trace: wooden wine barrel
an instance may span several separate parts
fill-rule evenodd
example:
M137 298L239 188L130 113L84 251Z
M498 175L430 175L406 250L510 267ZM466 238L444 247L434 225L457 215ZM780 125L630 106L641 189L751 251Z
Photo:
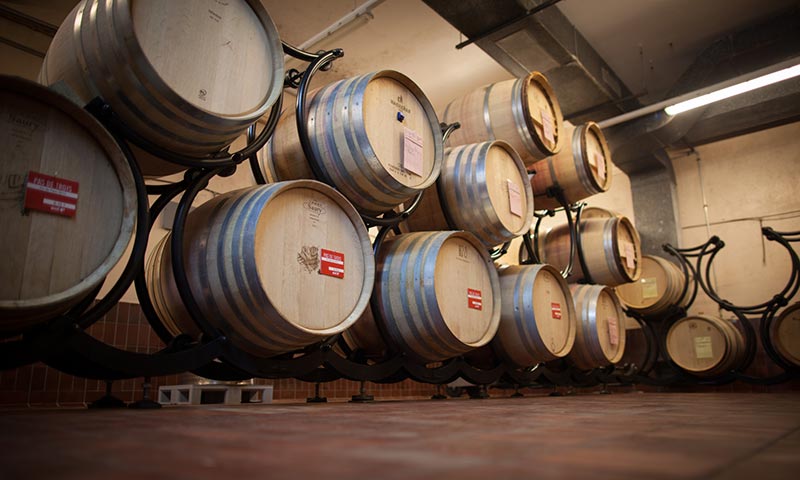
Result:
M573 297L577 319L577 328L574 346L568 357L574 365L581 369L587 370L619 362L624 354L626 338L625 318L621 306L612 289L601 285L593 285L571 284L570 288Z
M568 148L563 148L559 153L535 163L529 169L535 173L531 178L531 183L538 209L555 209L561 205L556 198L548 194L548 190L557 186L561 188L567 203L574 203L593 195L607 191L611 185L613 167L610 150L599 126L592 121L576 127L565 122L564 137L571 140Z
M125 158L112 138L92 116L65 98L37 84L14 77L0 76L0 149L4 153L0 167L0 246L7 256L0 266L0 333L13 334L64 312L96 288L123 255L134 229L136 214L136 195L133 177Z
M571 350L575 340L577 324L572 295L566 282L551 265L504 266L499 268L501 298L501 316L498 331L492 343L492 347L497 354L512 365L525 368L566 356Z
M582 219L580 223L580 233L585 262L592 281L599 284L611 286L637 281L641 274L641 242L637 231L625 216L604 219L598 218ZM554 227L540 236L538 254L541 261L550 264L563 271L569 262L570 244L569 229L567 223ZM578 282L586 277L576 256L573 266L572 274L566 279L570 282Z
M696 315L683 318L674 323L667 332L666 345L667 354L676 365L691 374L704 377L719 375L737 368L741 365L745 352L744 338L737 328L729 321L710 316Z
M268 145L259 153L260 163L267 176L280 180L315 178L314 171L308 162L313 161L322 177L318 179L335 187L348 198L359 211L370 214L378 214L392 209L434 183L441 170L443 151L441 130L434 109L427 98L415 83L403 74L393 71L379 71L335 82L309 94L307 123L314 159L306 159L299 141L293 108L284 112Z
M795 303L786 309L772 322L770 330L770 337L777 353L790 364L800 367L800 303Z
M113 111L135 132L166 150L193 157L203 157L221 151L268 110L281 93L283 81L283 52L276 28L260 3L246 0L171 0L167 2L155 0L83 0L73 10L60 27L49 48L39 76L40 82L49 85L64 82L84 104L99 96L112 107ZM181 171L184 167L166 162L137 150L137 159L145 175L160 176Z
M474 234L488 247L494 247L525 233L533 219L533 199L525 168L515 151L506 142L495 141L456 147L446 151L442 171L436 185L427 189L417 209L406 221L409 231L426 231L456 229L468 231Z
M398 235L385 241L377 253L377 273L374 294L378 307L377 318L363 317L342 336L352 349L361 349L369 356L379 356L384 352L381 330L388 336L388 350L405 352L410 358L423 363L440 361L461 355L475 348L488 344L497 332L500 316L499 285L497 273L482 244L469 232L448 231L444 232L419 232Z
M186 268L192 292L209 322L228 336L234 345L257 356L266 357L295 350L345 330L357 320L367 306L374 281L374 261L366 228L354 208L335 190L319 182L304 180L247 188L220 195L202 205L188 215L184 241ZM174 283L168 239L154 251L148 266L148 289L159 317L174 336L182 332L196 337L199 331L182 304Z
M526 166L555 154L561 149L564 125L562 113L554 92L546 78L540 72L532 72L525 77L491 84L453 101L446 108L442 120L447 123L459 122L462 126L449 136L448 144L454 146L494 140L503 140L509 143L519 154Z
M670 261L657 256L643 255L641 263L641 276L638 281L617 286L616 290L622 303L628 308L646 315L651 315L663 312L672 305L685 307L691 295L689 291L681 297L686 283L686 279L683 270L677 265Z

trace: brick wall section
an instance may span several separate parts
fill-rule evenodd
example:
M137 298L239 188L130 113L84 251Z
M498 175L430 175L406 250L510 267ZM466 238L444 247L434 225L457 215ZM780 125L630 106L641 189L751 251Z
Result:
M0 405L9 406L51 407L56 406L82 406L103 396L106 388L106 382L75 377L39 363L13 370L0 371ZM151 329L138 305L121 303L110 311L105 317L90 328L89 334L115 347L141 353L153 353L163 348L163 344ZM379 399L428 398L436 392L436 386L406 380L392 384L367 384L367 392ZM636 389L644 391L665 391L669 390L688 391L751 392L800 391L800 382L794 381L774 386L764 386L739 383L718 387L695 387L668 388L638 385ZM257 378L255 383L274 386L273 396L275 400L288 401L302 401L314 395L314 384L292 379L267 380ZM343 380L322 384L321 395L331 400L345 400L359 392L359 382ZM141 399L143 378L115 381L112 386L112 393L123 401L130 402ZM747 373L759 376L779 373L780 369L770 361L762 351L758 356ZM151 378L153 389L152 398L156 398L156 393L159 385L174 385L182 383L178 375ZM558 391L562 393L578 393L599 391L600 387L588 389L573 389L559 386ZM493 396L506 396L514 391L503 389L491 388L489 393ZM549 389L535 389L525 388L522 393L540 395L548 393ZM611 391L631 391L634 387L613 387Z

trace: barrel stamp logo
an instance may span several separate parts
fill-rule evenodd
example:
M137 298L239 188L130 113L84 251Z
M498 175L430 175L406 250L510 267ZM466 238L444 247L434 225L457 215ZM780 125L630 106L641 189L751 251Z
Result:
M302 246L300 251L297 255L297 262L305 268L308 273L314 273L319 269L320 259L318 246Z
M465 245L458 245L458 253L457 258L460 260L465 261L469 261L469 250L467 246Z
M9 203L13 205L20 203L26 176L22 173L0 173L0 209L9 206L5 204Z
M203 89L200 89L198 93L198 98L203 101L206 101L207 99L207 90Z
M304 201L303 207L308 213L310 221L317 222L322 221L327 211L325 205L319 201L312 199Z
M397 108L401 111L406 113L409 114L411 113L411 109L403 104L403 97L404 96L400 95L395 99L390 100L391 104Z
M16 112L9 112L6 120L11 132L11 136L18 141L17 146L19 146L19 141L31 141L35 133L42 125L42 120L41 120L35 116Z

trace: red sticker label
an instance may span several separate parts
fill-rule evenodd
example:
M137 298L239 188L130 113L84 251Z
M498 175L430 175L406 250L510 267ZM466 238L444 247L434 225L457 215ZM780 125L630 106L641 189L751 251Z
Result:
M321 249L320 262L320 268L319 273L325 275L337 278L344 278L344 254L342 253L324 249Z
M468 304L468 308L478 310L482 310L482 296L480 290L470 289L468 288L467 294Z
M559 303L551 302L551 314L553 319L562 319L561 306Z
M24 204L25 209L38 211L70 217L74 217L77 209L78 195L78 182L30 171L28 177L25 191Z

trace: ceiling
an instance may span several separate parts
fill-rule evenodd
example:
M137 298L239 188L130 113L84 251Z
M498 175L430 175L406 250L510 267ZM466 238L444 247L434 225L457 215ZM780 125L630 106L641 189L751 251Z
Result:
M331 71L318 74L317 84L379 69L398 69L416 81L440 113L449 101L480 86L538 69L550 78L566 116L576 123L590 120L599 121L800 55L800 0L564 0L529 17L518 18L547 0L386 0L378 2L369 12L309 49L342 47L346 57L336 61ZM666 147L698 144L798 119L800 115L800 82L793 82L670 120L651 114L608 130L616 160L627 172L659 166ZM261 0L285 41L298 45L326 28L367 0ZM16 10L48 24L58 25L76 2L72 0L0 0L0 11ZM13 44L42 54L49 43L48 35L17 24L0 14L0 47L8 50ZM3 55L2 72L35 76L37 63L23 69L15 56ZM505 23L506 27L462 49L454 48L458 43Z

